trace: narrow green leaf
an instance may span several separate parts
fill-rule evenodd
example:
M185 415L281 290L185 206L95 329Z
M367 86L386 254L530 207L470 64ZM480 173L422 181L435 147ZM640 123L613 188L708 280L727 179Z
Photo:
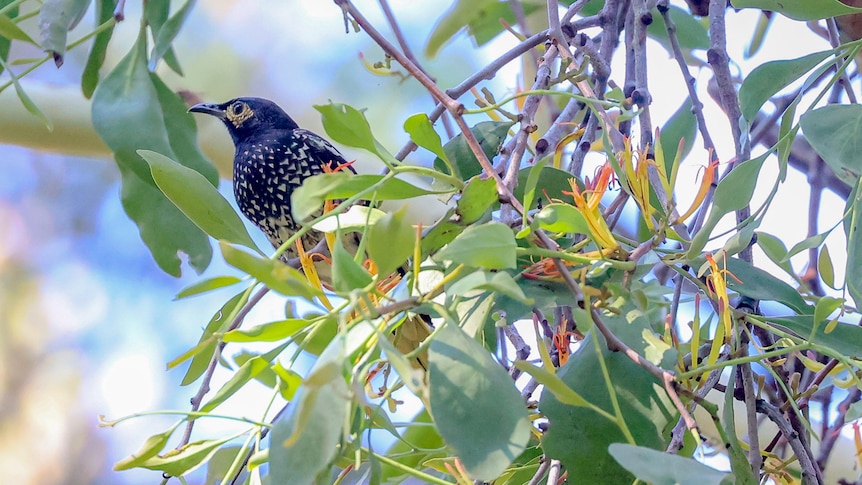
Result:
M739 93L740 107L744 118L751 123L763 105L777 93L800 78L835 52L831 50L811 54L795 59L770 61L757 66L746 78L740 88Z
M148 437L139 449L131 455L117 462L112 469L115 471L121 471L139 467L149 459L157 455L167 445L168 441L180 423L179 422L167 430Z
M312 322L305 319L288 319L261 324L247 329L237 329L227 332L223 337L223 341L228 342L274 342L282 340L292 336L301 330L309 326Z
M505 470L524 450L530 437L530 427L524 403L508 374L493 360L485 349L455 325L446 323L429 346L429 366L430 408L440 434L461 460L472 479L492 480Z
M569 180L572 179L572 175L567 171L548 166L545 166L540 173L536 185L539 191L533 201L532 205L529 209L536 209L539 205L539 201L544 206L554 200L572 201L571 196L563 193L570 192L571 188ZM526 186L526 181L531 171L531 168L524 168L519 171L518 180L518 185L514 191L515 198L524 199L524 189Z
M293 217L297 220L303 220L320 210L325 200L330 199L342 199L350 197L375 186L375 190L367 192L361 199L380 201L405 199L435 193L418 187L403 180L382 175L362 174L351 174L340 172L317 175L305 180L303 184L294 191L291 197Z
M768 155L768 153L757 158L746 161L737 166L721 181L716 189L714 199L714 211L724 214L741 209L748 205L753 195L761 168Z
M862 401L856 401L850 405L848 410L845 416L845 422L849 423L858 419L862 417Z
M13 78L13 82L17 96L27 111L39 119L45 125L49 132L53 131L53 123L29 97L20 84L17 78Z
M837 0L731 0L732 5L736 8L754 8L766 11L778 12L794 20L803 21L817 20L849 14L862 12L862 9L848 6Z
M0 36L13 40L18 40L39 46L38 44L11 19L5 15L0 15Z
M716 470L688 457L676 455L624 443L612 443L608 450L617 462L641 480L656 485L721 485L724 480L731 478L730 474Z
M793 246L786 254L782 260L782 262L788 262L792 257L801 252L822 245L832 230L823 233L808 237Z
M829 253L828 246L824 245L821 249L818 259L818 271L821 278L825 284L831 288L835 288L834 272L834 268L831 257Z
M505 224L494 222L481 225L468 227L444 248L437 253L436 258L440 260L447 260L459 264L488 269L501 269L514 268L516 264L516 249L517 245L511 229Z
M368 254L377 267L378 275L389 275L404 264L407 259L412 255L416 240L416 231L409 223L405 223L404 218L407 206L398 211L388 214L371 226L366 233Z
M227 318L245 302L244 296L246 292L241 292L229 299L211 318L203 332L197 345L193 348L193 352L186 352L189 356L181 360L176 358L168 367L169 369L192 357L192 360L180 385L186 386L196 381L205 371L211 360L218 343L215 334L227 328L231 323Z
M194 7L197 0L187 0L185 4L172 16L166 20L158 30L149 63L150 69L154 71L158 63L166 54L171 48L172 43Z
M818 154L822 157L838 178L853 186L862 174L862 159L858 156L862 148L862 106L856 105L829 105L804 113L800 119L800 125L807 140Z
M149 165L152 176L160 190L199 228L216 239L250 248L260 253L237 213L212 184L198 172L184 166L159 153L139 149L138 153Z
M219 276L211 278L204 279L185 288L178 293L175 298L177 300L197 295L236 284L242 281L241 279L234 276Z
M243 363L231 376L229 380L219 389L211 399L201 406L200 412L208 412L213 410L237 392L251 380L263 371L269 369L270 362L262 356L256 356Z
M305 485L315 482L315 477L326 468L335 457L350 400L350 391L341 373L345 358L342 339L336 338L321 355L306 380L297 392L285 416L275 422L271 435L270 460L270 479L272 484Z
M82 72L81 82L82 92L87 99L91 98L97 85L98 85L100 77L99 71L104 63L107 47L112 37L116 25L112 25L109 29L99 32L94 39L84 68ZM109 20L113 17L114 5L114 0L96 0L96 21L95 25L98 26Z
M557 398L561 403L573 406L592 408L591 404L587 401L579 394L569 387L554 373L542 367L536 366L525 361L516 361L514 364L516 368L520 369L533 377Z
M273 290L287 296L297 296L310 300L317 296L320 292L310 285L307 279L303 274L281 262L266 258L261 258L237 249L224 242L220 242L221 251L226 262L232 266L245 272L260 281Z
M44 0L39 13L39 24L42 49L53 56L56 66L59 67L63 64L66 47L68 31L72 29L86 12L90 0Z
M674 113L665 125L661 129L660 138L665 164L665 173L670 177L672 173L674 160L678 157L681 161L689 153L694 145L697 135L697 130L696 119L692 110L691 98L686 97L681 105ZM680 141L684 139L681 153L677 153Z
M136 466L140 467L160 471L171 476L180 476L193 471L205 463L226 443L237 438L242 434L235 436L230 436L226 438L215 440L202 440L193 442L184 446L179 450L174 450L163 455L152 457Z

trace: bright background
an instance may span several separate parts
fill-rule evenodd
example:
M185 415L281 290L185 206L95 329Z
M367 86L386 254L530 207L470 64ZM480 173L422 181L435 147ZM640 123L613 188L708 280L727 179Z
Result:
M158 483L156 471L111 472L111 464L135 451L144 438L167 427L174 419L158 416L138 418L112 428L97 428L99 414L114 419L133 413L162 409L186 409L197 387L179 388L184 368L166 371L164 364L196 343L203 326L231 294L230 290L174 302L177 291L201 278L187 267L179 280L163 274L156 266L120 205L118 172L112 161L54 154L8 145L0 145L0 310L0 465L6 482L19 484ZM200 3L175 43L186 78L166 75L172 88L192 90L207 101L221 101L244 94L274 98L303 126L321 133L319 117L311 106L333 100L365 109L376 135L394 153L407 138L400 125L409 114L432 109L430 97L413 81L374 75L364 68L358 53L374 62L383 57L363 33L345 35L341 12L334 4L317 0L255 1L216 0ZM464 34L432 60L421 58L425 40L442 10L439 0L392 0L391 6L424 66L443 87L453 86L514 43L508 37L476 50ZM760 229L783 238L789 246L805 238L808 187L804 175L793 172L772 214ZM735 68L741 77L766 58L794 58L829 46L811 33L804 25L778 18L759 56ZM675 64L655 42L650 46L654 122L658 127L678 108L684 88ZM26 79L25 89L60 89L80 98L77 84L86 53L76 49L60 71L47 64ZM755 13L729 13L728 23L731 58L740 60L754 28ZM127 21L117 27L107 63L117 62L137 35L138 2L127 3ZM722 161L733 155L726 119L704 91L702 99ZM516 61L488 84L499 99L514 92L519 66ZM828 192L824 197L822 229L839 220L843 204ZM698 144L679 176L694 182L705 159ZM385 34L390 35L376 2L368 0L355 3ZM270 301L249 319L279 319L282 302ZM219 127L204 124L204 144L225 142L226 133ZM224 432L219 423L200 422L195 439ZM217 254L204 276L233 274ZM227 402L223 412L257 409L261 402ZM837 267L843 266L843 240L830 241L830 250ZM11 59L41 55L14 42ZM369 172L377 169L367 154L352 153ZM92 11L71 37L83 35L92 23ZM621 83L622 66L615 66L613 77ZM707 70L697 74L700 85L707 83ZM229 183L223 179L221 189L230 198ZM416 163L429 163L428 157L414 155ZM683 207L693 194L680 194Z

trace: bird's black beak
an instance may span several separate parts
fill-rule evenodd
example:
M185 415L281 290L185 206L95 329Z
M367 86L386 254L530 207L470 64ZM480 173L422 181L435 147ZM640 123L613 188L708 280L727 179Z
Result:
M212 103L200 103L190 107L187 112L194 112L208 114L216 117L222 120L226 119L226 114L224 108L220 105Z

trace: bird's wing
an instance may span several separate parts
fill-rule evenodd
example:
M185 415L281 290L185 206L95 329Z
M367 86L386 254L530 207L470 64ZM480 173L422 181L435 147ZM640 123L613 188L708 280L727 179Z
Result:
M308 130L302 129L294 129L293 136L302 141L307 147L313 151L313 155L324 164L328 164L328 168L333 171L349 169L352 173L356 173L355 169L349 164L341 153L330 142L316 134Z

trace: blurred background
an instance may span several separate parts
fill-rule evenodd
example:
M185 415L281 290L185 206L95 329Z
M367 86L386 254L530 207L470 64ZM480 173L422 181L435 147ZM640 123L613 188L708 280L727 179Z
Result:
M100 414L109 419L160 409L186 409L196 387L180 388L184 367L167 372L166 363L197 343L202 328L231 293L222 292L175 302L177 292L202 278L185 265L182 278L172 278L158 269L120 205L118 171L106 149L90 131L88 106L78 87L87 49L71 50L61 70L46 64L26 78L23 86L59 127L53 136L22 108L12 88L0 93L0 136L0 185L0 467L8 484L158 484L159 474L145 471L111 472L113 463L135 451L146 437L169 426L176 419L153 415L124 422L114 428L98 428ZM346 33L342 13L333 3L316 0L212 0L198 4L174 45L186 77L164 73L171 88L190 91L204 100L220 102L243 94L275 99L304 127L323 134L318 114L311 106L334 100L364 109L378 139L394 153L407 139L400 124L411 113L431 111L432 100L416 82L372 73L361 60L382 61L382 54L363 33ZM477 50L466 35L460 35L433 60L421 56L426 38L446 6L438 0L394 0L389 3L424 66L444 88L453 86L515 43L507 35ZM672 76L652 81L655 124L662 124L679 106L682 82L665 51L652 44L652 60L668 63L668 70L652 66L651 73L672 72ZM777 19L792 35L779 35L776 26L763 51L765 56L796 57L828 46L799 25ZM232 151L226 132L212 120L198 120L202 144L222 170L221 191L232 201L227 177ZM140 4L128 2L125 22L117 26L105 66L113 66L127 51L137 34ZM746 49L756 17L744 13L732 15L731 56ZM517 61L488 83L499 100L519 88ZM711 129L725 155L733 152L725 119L705 94L707 114L718 120ZM769 219L761 229L795 242L805 238L805 226ZM78 144L52 141L57 132L71 129L60 122L83 112ZM787 214L804 214L808 203L798 190L784 190ZM368 0L356 5L392 39L377 3ZM40 51L15 41L10 59L42 56ZM827 193L823 211L834 211L822 227L840 219L839 201ZM204 277L232 273L217 253ZM694 180L706 157L698 155L679 175ZM366 153L347 153L371 172L378 168ZM93 26L92 11L72 34L83 35ZM278 317L284 306L273 305L257 309ZM804 175L793 172L795 186L807 191ZM20 25L32 33L37 29L35 18ZM836 267L843 267L843 255L833 250ZM68 153L52 153L59 146L76 146ZM414 163L429 163L431 159L414 153ZM10 135L17 128L33 136ZM195 430L205 437L209 423ZM252 229L262 248L269 245ZM203 483L204 471L195 474Z

